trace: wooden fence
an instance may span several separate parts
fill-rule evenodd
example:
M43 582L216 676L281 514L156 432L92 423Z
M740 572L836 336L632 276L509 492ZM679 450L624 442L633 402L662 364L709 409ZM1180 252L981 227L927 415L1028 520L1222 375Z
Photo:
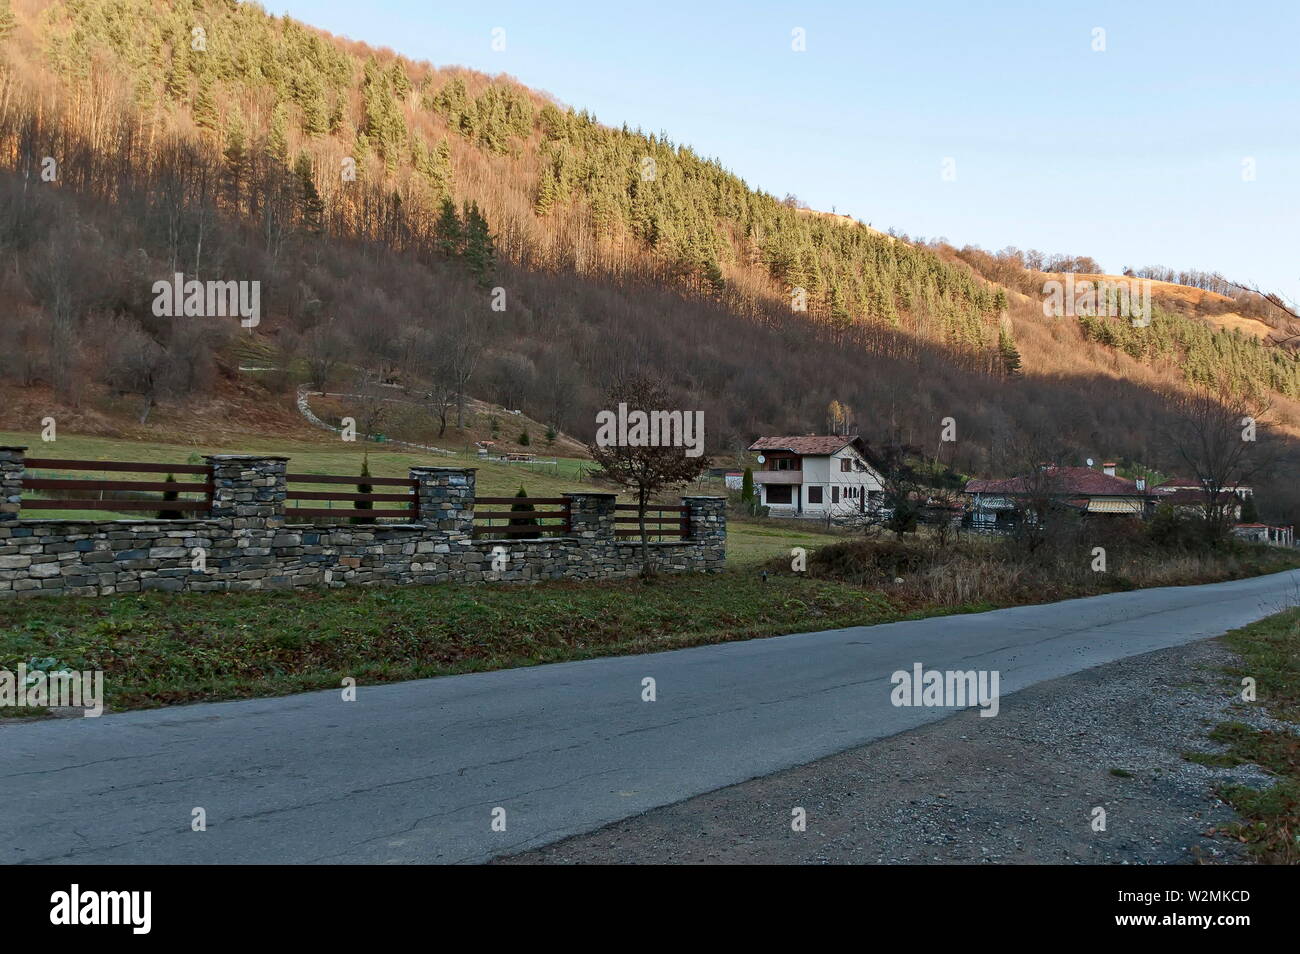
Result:
M213 488L209 468L205 465L25 458L24 466L28 473L23 480L23 488L45 492L43 497L23 498L21 505L24 510L82 510L116 512L139 511L174 511L192 519L197 514L205 514L211 510ZM41 471L89 471L184 475L201 475L202 481L158 481L91 479L80 477L47 478L32 475ZM163 492L176 492L178 499L164 499Z
M208 465L26 458L23 489L40 492L40 496L22 497L22 510L68 510L106 512L152 511L154 516L171 511L186 519L202 517L211 512L214 485ZM418 481L408 478L287 473L284 517L293 520L348 522L396 521L419 523ZM531 538L566 536L571 532L571 512L568 497L475 497L474 537ZM650 506L646 512L647 536L656 539L685 539L690 536L687 506ZM37 476L40 471L95 471L146 474L193 475L201 479L194 481L120 480ZM615 538L640 538L637 505L618 504L615 508ZM176 493L176 499L165 499L163 493ZM357 508L359 501L370 504L370 508ZM361 486L371 487L369 493L357 490ZM303 489L295 485L307 485L319 489Z
M570 530L570 506L567 498L514 497L475 497L474 536L496 538L512 537L519 538L537 538L545 536L566 536ZM529 506L532 510L483 510L478 507L514 507Z
M683 506L656 506L648 505L645 519L647 538L661 539L666 538L686 539L689 535L688 508ZM619 505L615 506L615 538L630 537L640 538L640 524L637 505Z
M352 490L300 490L289 487L286 492L285 517L313 519L330 518L341 521L353 519L366 522L395 519L413 523L419 520L416 481L409 478L391 478L368 476L342 476L286 473L286 484L349 485ZM374 487L402 488L401 492L373 492ZM374 508L375 503L386 504L400 503L406 506ZM308 502L308 506L289 506L290 501ZM319 506L320 502L339 503L339 507ZM357 501L370 503L370 508L357 508ZM361 486L370 486L371 492L363 493L356 489Z

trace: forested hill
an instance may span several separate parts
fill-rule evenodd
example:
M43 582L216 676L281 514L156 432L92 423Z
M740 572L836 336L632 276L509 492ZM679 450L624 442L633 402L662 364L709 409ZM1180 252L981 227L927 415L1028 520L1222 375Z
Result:
M893 428L926 442L944 415L962 419L966 470L987 465L989 448L1012 431L1045 430L1081 452L1154 456L1164 389L1214 381L1268 400L1283 420L1299 421L1300 376L1292 352L1161 310L1149 330L1042 315L1041 302L951 251L805 210L749 186L720 163L660 137L608 126L505 78L407 60L229 0L0 0L0 246L11 264L0 276L0 294L27 361L19 382L75 404L101 388L178 404L234 378L240 348L282 367L281 385L357 372L422 387L442 373L450 340L474 351L469 390L583 435L608 376L632 364L650 365L670 375L683 401L706 411L714 450L742 444L757 433L820 430L831 400L854 408L862 430ZM264 317L257 329L158 319L149 308L152 282L179 272L189 278L261 281Z

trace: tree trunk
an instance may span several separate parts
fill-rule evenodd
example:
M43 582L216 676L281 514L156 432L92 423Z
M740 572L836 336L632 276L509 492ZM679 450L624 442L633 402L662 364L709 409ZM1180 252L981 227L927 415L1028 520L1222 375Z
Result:
M640 533L643 565L642 576L647 577L653 576L654 572L651 562L646 525L646 517L647 493L643 486L638 491L638 517Z

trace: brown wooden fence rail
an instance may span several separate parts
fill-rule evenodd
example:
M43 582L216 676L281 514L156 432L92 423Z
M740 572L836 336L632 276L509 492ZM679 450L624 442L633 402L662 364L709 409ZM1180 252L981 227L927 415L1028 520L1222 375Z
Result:
M566 536L570 529L570 511L568 498L502 497L476 497L475 502L474 537L503 538L507 537L534 538L546 536ZM511 507L524 504L548 508L543 510L522 511L478 509L482 507ZM516 523L512 526L510 521L525 521L532 521L528 524Z
M645 522L648 537L686 539L689 535L688 508L684 506L647 506ZM637 505L626 505L620 504L615 507L615 536L623 538L632 537L640 538L640 524Z
M24 459L24 466L29 475L23 478L23 489L45 492L48 496L23 498L21 505L24 510L74 510L112 512L141 511L176 511L189 520L211 511L213 487L207 465L30 458ZM202 482L114 480L73 477L49 478L30 476L31 472L42 471L89 471L184 475L202 475ZM202 499L181 497L169 501L155 492L174 492L178 494L202 494Z
M286 483L323 484L351 484L351 490L326 490L306 491L289 488L286 492L286 500L341 503L339 507L285 507L285 518L332 518L336 520L357 519L365 522L384 519L398 519L408 522L418 522L417 481L409 478L361 477L287 473ZM360 486L403 488L401 492L379 492L361 493L355 490ZM404 507L373 508L374 503L404 503ZM372 509L357 509L354 504L359 501L366 501L372 504Z

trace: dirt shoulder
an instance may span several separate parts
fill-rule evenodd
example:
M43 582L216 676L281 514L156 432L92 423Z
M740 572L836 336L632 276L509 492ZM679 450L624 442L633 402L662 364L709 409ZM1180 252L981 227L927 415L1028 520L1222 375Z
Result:
M1117 662L1032 687L1004 699L997 718L981 718L973 709L934 724L802 766L693 798L527 853L500 860L505 863L778 863L801 864L888 863L1071 863L1098 864L1239 863L1247 860L1242 844L1218 832L1238 818L1213 792L1223 782L1266 788L1272 781L1253 764L1220 769L1185 760L1184 752L1222 751L1206 734L1216 724L1230 719L1261 727L1271 721L1260 708L1239 702L1222 670L1237 659L1219 640L1208 640ZM792 809L806 809L806 831L792 831ZM1095 807L1106 811L1106 831L1094 832L1091 826Z

